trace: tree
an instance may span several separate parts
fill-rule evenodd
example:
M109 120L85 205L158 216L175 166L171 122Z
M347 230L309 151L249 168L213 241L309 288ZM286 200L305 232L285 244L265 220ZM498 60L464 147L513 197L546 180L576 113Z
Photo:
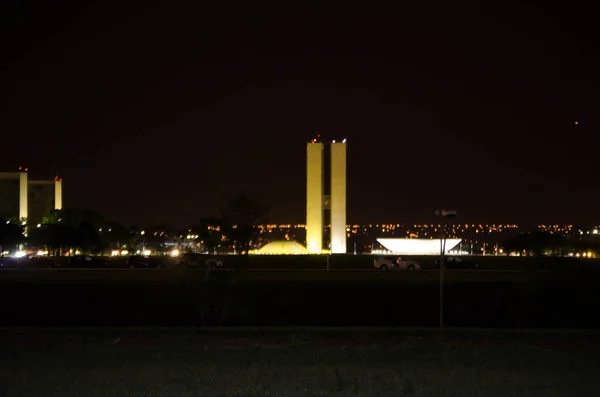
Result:
M244 192L242 192L235 196L228 196L220 210L224 220L224 224L228 229L229 238L233 240L237 247L240 247L243 253L247 256L251 248L255 244L258 235L256 226L264 220L265 215L269 212L269 208L264 204L255 196Z
M40 227L32 228L28 238L29 244L41 248L45 248L52 253L50 255L59 255L63 252L77 246L77 233L75 229L69 225L60 223L50 224L42 224Z
M101 251L104 247L98 233L99 229L90 223L86 221L79 223L76 229L76 235L77 247L83 252L97 252Z
M100 236L102 240L104 245L112 249L120 249L126 247L130 247L132 243L132 234L130 230L122 224L114 222L112 222L107 225L107 227L100 232Z
M42 224L57 224L62 221L63 214L63 210L50 210L48 214L42 217Z
M104 216L94 211L90 210L66 209L61 210L51 210L42 220L42 224L58 224L56 223L68 224L75 228L79 227L79 225L85 222L90 224L98 230L107 226L106 220Z
M554 255L561 255L568 247L568 242L565 237L557 234L553 234L536 230L528 233L523 233L514 238L509 240L503 244L504 248L509 252L521 251L525 251L535 256L545 255L550 252Z
M60 252L76 247L83 251L99 251L103 249L105 245L98 234L105 229L107 224L104 217L99 213L89 210L80 210L64 209L62 210L51 210L47 215L43 217L41 227L30 230L33 234L30 238L30 242L39 246L44 246L50 249Z
M24 231L23 225L11 222L7 222L0 218L0 255L5 249L10 247L15 248L18 244L23 244L26 240L23 233Z
M502 245L505 251L509 254L513 252L518 252L520 253L528 248L528 235L523 233L516 236L505 241Z
M197 241L200 242L203 252L213 253L217 251L221 244L223 239L223 234L225 229L223 220L216 218L202 218L199 223L199 225L195 228L198 236Z

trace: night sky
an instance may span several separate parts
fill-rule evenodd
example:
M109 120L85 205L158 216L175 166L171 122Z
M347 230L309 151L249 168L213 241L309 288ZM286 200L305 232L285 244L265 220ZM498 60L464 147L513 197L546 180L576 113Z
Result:
M216 215L225 193L244 189L256 192L271 206L270 221L281 223L304 222L305 205L305 143L318 132L328 139L348 138L348 219L350 223L386 222L413 223L433 221L436 207L458 209L460 222L519 223L600 223L598 168L599 132L597 120L600 64L592 11L568 2L569 10L502 2L503 6L483 8L482 1L442 7L429 2L420 8L344 9L235 9L221 10L164 5L141 8L106 2L63 2L53 6L14 0L3 5L2 65L0 79L1 171L13 171L20 165L30 167L30 178L63 177L65 207L94 209L124 223L182 225L195 223L200 217Z

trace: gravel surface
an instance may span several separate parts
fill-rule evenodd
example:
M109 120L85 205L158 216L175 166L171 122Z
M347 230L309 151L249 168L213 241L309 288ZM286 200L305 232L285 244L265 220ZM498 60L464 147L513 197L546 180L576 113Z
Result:
M441 333L433 331L319 330L219 330L204 331L165 329L15 330L5 329L0 332L0 387L4 396L128 396L375 396L379 397L394 396L600 396L600 380L598 376L600 345L597 334L482 331L448 331Z

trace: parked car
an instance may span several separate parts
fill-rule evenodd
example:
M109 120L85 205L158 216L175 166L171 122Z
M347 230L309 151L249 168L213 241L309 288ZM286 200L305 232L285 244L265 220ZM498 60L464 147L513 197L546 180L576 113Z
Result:
M479 265L474 261L470 259L456 256L444 256L444 268L449 270L466 269L478 269ZM435 263L439 266L441 260L437 259Z
M214 268L222 268L223 264L222 260L215 257L207 256L208 255L189 253L185 253L181 259L180 264L184 265L188 267L195 267L200 266L203 264L206 266L211 266Z
M18 260L14 258L8 257L0 257L0 269L18 268L19 266Z
M134 255L129 257L128 262L127 262L130 268L164 268L165 266L163 262L160 259L147 256L138 255Z
M205 264L207 267L218 268L223 268L223 264L222 260L214 257L209 257L205 260Z
M107 262L103 259L86 255L78 255L70 258L68 263L69 267L74 268L107 268Z
M57 263L54 259L46 257L38 256L31 256L26 259L22 261L25 267L30 268L53 268L58 267Z
M377 257L374 261L374 266L375 270L387 271L388 270L405 270L410 271L422 269L420 265L417 261L408 260L404 258L396 256L385 256L383 257Z

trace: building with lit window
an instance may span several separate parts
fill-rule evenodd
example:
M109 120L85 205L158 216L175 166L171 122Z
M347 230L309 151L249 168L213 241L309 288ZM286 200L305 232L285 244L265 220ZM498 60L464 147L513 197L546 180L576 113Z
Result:
M30 224L36 224L41 222L43 217L49 213L52 209L62 209L62 178L56 177L52 180L30 180L28 176L28 168L21 168L16 172L0 172L0 218L7 220L11 220L26 221Z

